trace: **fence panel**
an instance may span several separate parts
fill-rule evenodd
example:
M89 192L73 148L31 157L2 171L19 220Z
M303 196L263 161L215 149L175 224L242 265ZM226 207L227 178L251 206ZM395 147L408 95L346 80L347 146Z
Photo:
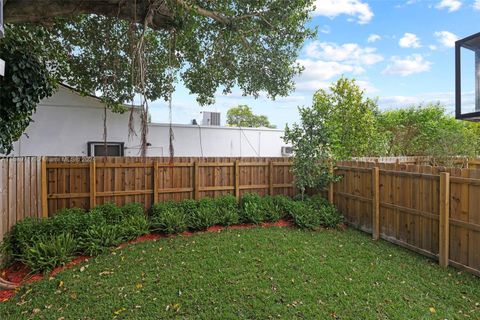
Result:
M19 158L4 158L0 159L0 241L4 234L18 221L27 217L42 217L41 194L41 186L40 181L42 166L42 159L39 157L23 157Z
M163 157L134 158L124 157L101 157L93 158L71 157L51 157L47 159L48 193L48 210L50 215L63 208L78 207L88 209L95 204L111 202L121 205L131 202L143 203L148 210L154 202L171 200L178 201L190 198L216 197L227 194L240 196L246 192L255 192L261 194L283 194L293 196L296 192L293 186L293 177L289 169L291 164L287 158L200 158L178 157L172 159Z

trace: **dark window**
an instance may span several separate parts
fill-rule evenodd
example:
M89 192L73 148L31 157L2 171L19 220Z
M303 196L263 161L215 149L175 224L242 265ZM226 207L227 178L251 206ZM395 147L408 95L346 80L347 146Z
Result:
M104 142L89 142L87 143L88 149L88 156L124 156L124 143L122 142L107 142L106 147L105 146Z

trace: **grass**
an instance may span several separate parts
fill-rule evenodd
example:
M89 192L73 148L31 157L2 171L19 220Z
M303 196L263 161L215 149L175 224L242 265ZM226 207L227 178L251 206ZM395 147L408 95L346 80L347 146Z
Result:
M9 301L0 304L0 319L7 319L209 319L271 319L445 319L480 318L480 279L453 269L441 269L435 262L383 241L373 242L368 235L353 230L310 232L289 228L256 228L199 234L193 237L177 237L136 244L95 258L51 278L23 287L17 295Z

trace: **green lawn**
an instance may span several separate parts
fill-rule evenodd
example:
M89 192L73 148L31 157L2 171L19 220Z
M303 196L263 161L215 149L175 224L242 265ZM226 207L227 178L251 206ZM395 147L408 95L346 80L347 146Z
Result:
M383 241L373 242L368 235L353 230L310 232L289 228L255 228L246 230L232 230L186 237L177 237L141 243L98 257L58 274L55 278L47 279L25 287L11 300L0 304L0 319L171 319L268 319L272 318L333 319L429 319L480 318L480 279L453 269L443 270L432 261Z

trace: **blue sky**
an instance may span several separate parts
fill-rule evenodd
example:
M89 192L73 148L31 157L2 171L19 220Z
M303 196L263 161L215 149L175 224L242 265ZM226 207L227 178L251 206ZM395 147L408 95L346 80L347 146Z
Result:
M342 75L355 78L369 97L378 97L378 102L381 109L390 109L415 104L439 101L445 104L449 112L453 111L454 87L454 41L480 31L480 0L317 0L311 24L319 30L316 38L306 42L300 53L299 60L305 67L303 74L295 79L297 89L287 97L279 97L274 102L262 95L257 99L242 96L240 90L235 90L228 96L218 94L214 106L200 107L184 87L179 83L173 98L173 123L189 123L192 118L200 119L202 111L221 111L223 123L228 109L239 104L246 104L252 107L255 113L267 115L272 122L281 128L298 120L297 106L310 105L313 93L320 88L325 88ZM150 103L153 122L168 122L168 105L161 100ZM473 81L468 81L465 90L473 90Z

